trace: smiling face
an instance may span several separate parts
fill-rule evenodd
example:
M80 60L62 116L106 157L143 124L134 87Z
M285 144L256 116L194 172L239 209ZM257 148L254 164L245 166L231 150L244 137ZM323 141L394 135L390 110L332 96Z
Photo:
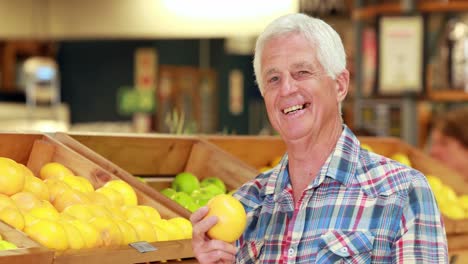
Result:
M339 113L339 104L346 96L350 74L345 70L334 80L326 74L316 57L316 50L313 44L300 34L291 33L286 35L272 38L265 44L261 59L261 76L264 86L264 98L270 122L285 140L295 140L307 137L318 139L334 129L341 129L341 121Z

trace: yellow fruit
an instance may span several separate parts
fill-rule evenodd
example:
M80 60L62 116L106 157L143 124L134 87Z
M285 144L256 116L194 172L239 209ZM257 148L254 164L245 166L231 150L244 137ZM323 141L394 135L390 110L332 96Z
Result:
M139 208L143 211L146 218L146 219L152 223L153 223L157 220L161 219L161 217L158 211L154 208L150 206L144 205L138 205L138 209Z
M168 240L177 240L184 239L184 231L179 228L176 224L165 219L156 220L154 225L159 227L168 233Z
M84 193L89 193L94 191L94 187L92 185L86 178L78 176L70 175L65 175L62 177L62 181L67 184L70 188L80 191Z
M435 193L435 196L438 202L441 206L450 206L456 204L458 200L458 198L454 190L450 187L446 185L442 185L442 186L439 192Z
M13 227L19 230L23 230L25 225L24 217L23 216L19 209L12 207L6 207L1 210L0 211L0 220Z
M111 218L113 217L112 213L108 208L108 207L96 204L88 204L87 207L95 217L107 217Z
M10 196L18 192L22 191L24 187L25 177L23 169L13 160L8 158L0 157L0 193Z
M47 206L49 205L43 205L41 206L35 207L30 210L29 213L32 216L36 218L50 220L50 221L54 221L58 220L60 216L57 210L53 207Z
M412 166L411 162L409 158L406 154L402 153L397 153L393 155L392 154L391 159L392 159L401 163L402 164L406 165L406 166L410 167Z
M462 207L465 211L468 210L468 195L466 194L459 196L458 199L458 203L460 207Z
M168 220L170 223L174 224L179 227L183 234L183 238L186 239L191 239L192 237L192 226L191 222L187 219L182 217L175 217Z
M110 207L106 207L111 214L112 218L115 219L126 220L126 218L124 214L121 209L121 208L113 206L108 206Z
M83 192L73 189L69 189L64 192L59 196L56 197L53 203L54 207L60 212L61 212L67 207L76 204L89 204L90 202L88 198Z
M280 163L280 162L282 158L282 156L278 156L276 157L270 162L270 166L273 167Z
M94 217L94 216L88 205L80 204L76 204L69 206L62 211L62 215L68 215L73 217L84 221L88 221Z
M85 248L95 248L99 247L103 245L103 242L100 234L98 230L90 224L86 222L77 219L75 220L67 221L70 223L76 228L77 228L81 235L85 243Z
M24 167L24 171L26 171L25 176L25 182L23 191L26 192L30 192L34 194L38 199L43 200L48 200L50 199L49 192L47 185L40 179L34 176L30 170L22 164L20 165Z
M265 172L272 169L272 167L266 166L259 168L258 170L263 173L264 172Z
M453 204L453 205L441 207L441 210L443 214L450 218L455 220L459 220L464 219L465 216L464 209L456 204Z
M132 225L125 221L120 219L114 219L115 222L118 226L122 234L122 245L127 245L129 244L140 240L136 231Z
M16 205L15 203L9 196L2 194L0 194L0 210L5 207L15 207L16 209Z
M124 215L125 219L139 218L140 219L147 219L147 218L144 211L140 208L138 206L132 205L125 205L121 207L122 214Z
M156 241L169 241L169 236L168 232L161 227L161 226L154 224L153 223L153 227L156 232L157 238L158 240Z
M22 210L28 211L33 208L41 205L41 201L32 193L28 192L19 192L11 196L11 198L19 209Z
M110 201L112 206L120 207L120 206L124 205L124 198L121 193L111 188L105 187L101 187L96 190L97 193L100 193L106 196Z
M127 221L135 230L137 232L139 240L149 242L153 242L158 241L157 235L155 230L150 222L143 219L133 218Z
M207 233L211 238L225 241L230 243L235 241L241 236L244 231L246 224L246 214L244 208L240 202L232 196L224 194L216 196L209 201L207 205L209 207L209 211L205 217L216 216L218 217L218 221Z
M60 222L65 231L69 246L70 249L81 249L85 247L85 241L80 232L76 227L69 222L63 221Z
M123 196L125 206L126 205L137 205L138 203L137 196L133 188L126 182L122 180L112 180L108 182L103 186L106 187L111 188L117 191Z
M371 146L367 144L363 143L361 143L361 148L365 149L370 152L373 152L373 150Z
M26 227L29 226L37 220L39 218L37 218L33 216L28 212L24 211L21 211L22 214L24 218L24 224L25 222L24 226Z
M60 179L66 175L74 175L72 171L63 165L59 163L55 162L51 162L46 164L45 164L40 170L39 174L41 179L45 180L46 179L56 178Z
M96 204L106 206L111 206L112 203L111 202L107 196L99 192L93 191L94 192L87 193L87 195L89 199L92 204Z
M48 248L61 251L67 249L69 245L65 229L61 224L56 221L53 221L45 219L39 219L29 226L25 228L24 232L34 240L39 243Z
M61 196L63 192L64 192L71 189L67 184L60 180L59 179L51 178L52 179L48 179L44 180L44 182L48 188L49 190L49 201L53 203L57 197Z
M443 185L442 181L439 178L432 175L426 175L427 180L434 194L435 193L441 192L440 191Z
M89 221L89 225L90 224L99 231L104 246L115 245L119 245L122 243L123 237L122 239L122 234L117 224L111 218L107 217L95 217Z

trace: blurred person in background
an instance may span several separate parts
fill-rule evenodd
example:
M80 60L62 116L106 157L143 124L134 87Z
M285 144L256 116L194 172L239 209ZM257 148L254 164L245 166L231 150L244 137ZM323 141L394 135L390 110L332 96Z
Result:
M214 216L204 218L210 208L202 207L191 215L193 227L192 248L199 263L404 263L448 263L447 244L443 222L433 194L424 175L410 167L363 149L356 135L342 122L341 104L347 95L349 84L349 73L346 67L346 54L341 40L336 31L323 21L303 14L291 14L279 18L272 22L257 39L254 61L254 70L261 93L264 99L270 122L287 146L287 152L276 167L259 175L239 188L234 195L243 205L247 215L246 229L235 245L219 240L212 239L205 233L219 220Z
M430 156L444 163L448 167L456 171L468 181L468 106L456 108L442 114L435 119L431 132L429 151Z

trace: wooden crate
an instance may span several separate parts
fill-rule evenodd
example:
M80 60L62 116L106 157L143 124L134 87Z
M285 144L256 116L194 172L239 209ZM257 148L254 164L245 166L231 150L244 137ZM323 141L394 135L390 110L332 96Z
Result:
M27 165L36 175L40 169L45 163L53 161L61 163L72 170L75 174L87 178L97 189L110 180L121 178L130 183L136 192L139 204L149 205L157 209L163 218L169 218L183 215L184 211L178 211L177 208L171 208L157 200L165 198L160 194L134 178L125 178L115 174L101 167L58 141L47 135L41 134L30 134L0 133L0 156L10 158L20 163ZM142 263L175 259L192 258L193 254L190 240L178 240L176 241L155 242L151 243L158 250L151 252L141 253L129 246L104 247L102 248L79 250L68 250L55 254L53 263L83 263L92 264L115 263ZM9 262L12 263L23 263L21 262Z
M0 233L3 239L15 244L19 248L12 250L0 250L0 264L22 263L27 264L49 264L53 262L54 256L54 252L42 246L36 242L32 240L27 236L23 233L0 221Z
M207 135L202 137L202 138L214 144L235 156L246 163L257 169L268 165L275 158L283 155L286 151L286 145L279 136L227 136Z
M55 138L106 169L122 177L128 178L133 175L145 177L169 179L171 181L176 174L186 171L191 172L200 179L216 176L223 180L228 190L234 190L257 175L257 171L235 157L212 144L204 140L194 136L152 135L120 134L75 134L55 133ZM188 217L190 212L167 197L165 203L172 208L178 208L185 211L184 216ZM170 182L166 184L156 184L152 186L158 190L168 186Z

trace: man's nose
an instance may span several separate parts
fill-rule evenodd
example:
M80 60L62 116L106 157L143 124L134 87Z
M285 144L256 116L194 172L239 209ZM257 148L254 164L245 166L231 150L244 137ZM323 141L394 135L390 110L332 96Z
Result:
M297 91L297 85L293 77L289 75L285 75L287 76L284 78L280 88L280 92L282 96L287 95L293 93Z

